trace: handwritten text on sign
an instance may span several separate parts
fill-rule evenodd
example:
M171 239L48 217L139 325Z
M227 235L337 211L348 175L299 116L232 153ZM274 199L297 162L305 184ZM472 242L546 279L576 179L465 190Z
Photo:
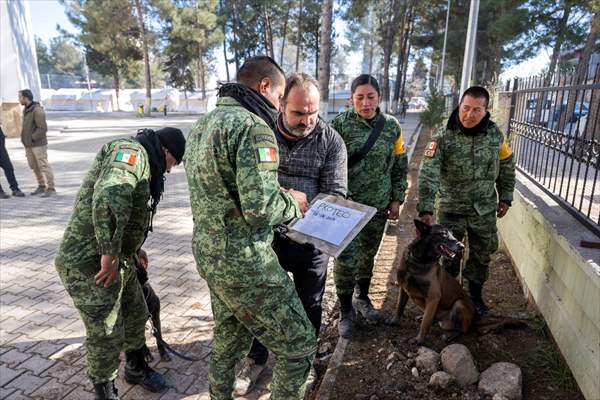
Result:
M294 230L315 237L333 244L338 245L349 235L352 230L360 221L366 213L321 200L317 200L310 208L305 215L303 219L298 220L294 226Z

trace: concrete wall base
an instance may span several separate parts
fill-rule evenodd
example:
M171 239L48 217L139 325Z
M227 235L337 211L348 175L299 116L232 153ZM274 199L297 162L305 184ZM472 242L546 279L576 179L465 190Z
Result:
M526 296L534 301L545 320L560 350L586 399L597 400L600 392L600 250L579 247L580 240L590 234L583 226L548 196L522 175L517 172L517 188L513 205L507 215L498 221L499 233L503 244L512 257Z

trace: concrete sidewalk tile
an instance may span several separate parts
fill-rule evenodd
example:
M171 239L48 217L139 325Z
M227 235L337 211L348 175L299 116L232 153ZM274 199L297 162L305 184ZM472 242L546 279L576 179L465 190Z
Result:
M36 375L37 375L51 367L54 363L54 361L41 357L37 355L33 355L25 361L19 364L18 367L19 368L27 369L31 371Z
M74 385L66 385L63 383L59 382L55 379L52 380L40 387L31 394L34 397L38 397L42 399L62 399L69 393L73 391L77 387Z
M188 388L192 383L195 379L195 377L191 375L187 375L180 373L180 369L170 368L163 374L166 380L168 385L176 391L180 393L185 393Z
M5 353L0 356L0 362L5 365L11 368L15 367L26 360L32 357L32 354L28 353L24 353L14 348L10 351Z
M70 365L61 361L57 361L49 368L40 374L43 377L49 377L56 378L60 383L65 383L72 377L77 374L85 374L82 367Z
M24 395L22 391L13 389L7 390L9 389L2 389L7 391L12 392L12 393L6 397L2 396L1 398L4 400L32 400L31 396Z
M0 365L0 386L2 387L23 373L27 371L24 370L19 370L12 368L9 367L3 363L1 364Z
M4 386L8 388L12 388L21 389L25 395L29 395L39 387L46 383L51 379L47 378L42 378L37 376L33 374L29 371L26 371Z

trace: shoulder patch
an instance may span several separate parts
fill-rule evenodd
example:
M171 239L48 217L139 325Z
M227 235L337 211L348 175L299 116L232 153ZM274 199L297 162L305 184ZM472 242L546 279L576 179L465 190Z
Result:
M424 156L429 157L434 157L435 153L437 149L437 142L435 141L430 141L427 146L424 153Z
M509 145L507 140L505 140L500 144L499 151L499 158L500 160L504 160L511 156L513 154L512 150Z
M406 151L403 139L402 129L399 126L399 135L394 144L394 154L396 155L400 155L405 154Z
M137 158L137 151L133 151L129 149L118 149L115 156L114 161L117 162L125 163L132 166L136 164Z
M261 142L268 142L274 144L276 144L276 140L274 136L272 135L258 133L253 136L253 140L255 144L257 144Z
M251 128L250 133L258 167L261 170L277 170L278 166L278 151L277 142L274 134L268 126L257 125Z

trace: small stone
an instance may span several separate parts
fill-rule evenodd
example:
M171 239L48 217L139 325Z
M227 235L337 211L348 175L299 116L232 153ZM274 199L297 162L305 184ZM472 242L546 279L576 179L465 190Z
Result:
M482 392L490 396L498 394L503 396L510 400L522 400L522 373L520 367L514 364L506 362L499 362L492 365L482 373L478 388Z
M419 372L417 368L415 367L413 367L411 371L412 375L415 377L419 377Z
M379 349L378 348L377 353L380 354L385 350L383 347Z
M327 342L323 342L325 343L322 343L319 349L319 354L326 354L331 352L333 347L331 343Z
M414 367L416 363L414 358L409 358L408 360L407 358L405 365L409 368Z
M453 344L444 348L441 353L441 361L444 371L454 376L458 383L464 386L470 385L476 383L479 378L479 373L472 356L467 347L461 344Z
M453 376L443 371L439 371L434 373L431 377L429 381L429 385L434 387L437 388L443 388L441 389L448 387L453 380L454 380Z
M498 394L495 394L492 398L492 400L509 400L508 398L502 395L497 393Z
M426 347L420 347L416 359L416 367L423 371L430 373L434 373L440 370L440 355L436 352Z
M390 370L394 363L394 361L392 361L388 363L386 367L386 370Z
M407 358L413 358L414 356L414 354L410 352L407 353Z

